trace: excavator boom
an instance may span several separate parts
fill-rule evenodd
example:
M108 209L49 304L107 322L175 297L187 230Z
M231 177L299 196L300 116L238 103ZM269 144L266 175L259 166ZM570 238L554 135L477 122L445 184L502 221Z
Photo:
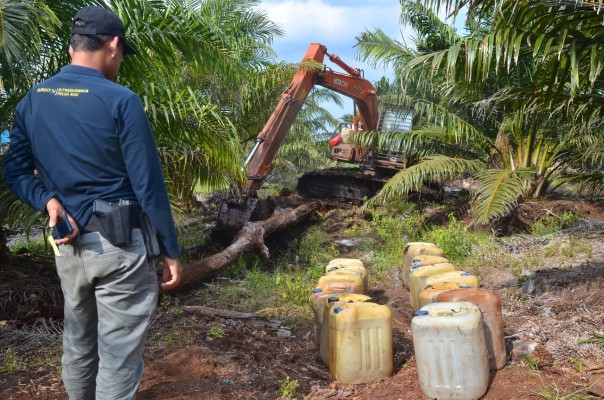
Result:
M303 104L312 89L316 85L322 86L344 95L352 98L359 111L361 122L365 129L372 130L376 128L378 115L376 93L373 85L362 77L359 69L348 66L338 56L329 54L326 47L318 43L311 43L302 61L313 60L319 63L323 63L325 56L343 69L346 73L335 72L329 69L317 71L300 67L296 73L287 89L282 93L278 104L256 140L256 145L248 158L247 174L253 188L258 188L268 172L278 150L281 146L300 111Z

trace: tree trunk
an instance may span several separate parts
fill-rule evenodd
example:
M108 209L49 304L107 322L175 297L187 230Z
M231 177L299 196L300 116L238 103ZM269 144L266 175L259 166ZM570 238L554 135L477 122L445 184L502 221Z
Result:
M6 234L4 228L0 227L0 262L3 263L7 261L9 253L9 250L7 245Z
M292 225L298 224L310 218L313 213L318 210L320 206L320 202L315 202L300 206L295 209L287 209L276 213L268 219L256 222L247 222L229 246L221 252L195 262L183 268L183 276L180 284L177 290L181 289L198 282L215 276L238 259L242 255L255 251L259 253L263 258L268 258L269 254L269 250L264 243L264 239L275 232Z

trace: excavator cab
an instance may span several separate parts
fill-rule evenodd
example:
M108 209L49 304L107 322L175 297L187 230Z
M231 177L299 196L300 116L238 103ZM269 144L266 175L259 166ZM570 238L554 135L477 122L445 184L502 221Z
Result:
M351 124L340 123L337 125L335 137L339 140L331 140L329 144L330 146L330 157L335 160L344 162L355 163L356 159L361 155L362 149L351 143L350 136L354 133L359 131L360 125L359 119L355 116Z

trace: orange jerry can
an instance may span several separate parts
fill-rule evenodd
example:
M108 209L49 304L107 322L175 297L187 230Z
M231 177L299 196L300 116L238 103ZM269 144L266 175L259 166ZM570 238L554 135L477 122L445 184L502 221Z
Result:
M502 310L500 297L495 291L479 288L462 288L440 293L437 296L436 301L441 302L470 302L476 304L482 312L490 369L494 370L498 370L502 368L506 365L507 358L504 335Z

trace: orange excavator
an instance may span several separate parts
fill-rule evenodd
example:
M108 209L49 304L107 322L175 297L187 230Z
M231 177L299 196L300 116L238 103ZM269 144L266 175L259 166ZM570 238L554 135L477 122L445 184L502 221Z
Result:
M259 206L256 192L267 175L277 152L283 143L312 88L317 84L353 99L355 111L352 124L338 127L330 144L330 157L336 160L360 165L359 169L337 168L310 172L301 177L298 182L298 191L303 195L319 198L330 198L358 204L365 198L375 194L396 171L405 168L405 154L378 153L366 148L362 148L351 143L347 139L352 132L358 132L362 126L363 131L391 131L408 130L410 125L410 113L406 110L378 112L378 103L376 91L373 85L363 77L362 70L349 66L336 55L329 54L325 46L318 43L311 43L298 70L287 89L283 92L275 109L256 139L256 143L245 162L250 183L244 196L226 199L222 202L218 217L218 230L235 233L247 222L262 219L271 211ZM337 72L325 67L319 70L304 65L305 61L312 60L323 65L325 56L345 72Z

